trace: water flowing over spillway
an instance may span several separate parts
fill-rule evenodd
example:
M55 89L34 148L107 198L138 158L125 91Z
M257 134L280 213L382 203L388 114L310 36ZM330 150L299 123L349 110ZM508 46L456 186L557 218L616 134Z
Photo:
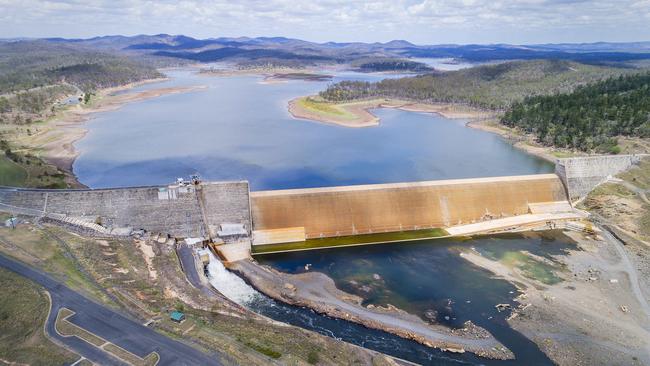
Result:
M262 297L262 295L246 283L245 281L235 274L226 269L222 263L210 252L209 253L210 261L208 265L209 277L210 284L218 291L232 301L243 306L247 306L253 301Z

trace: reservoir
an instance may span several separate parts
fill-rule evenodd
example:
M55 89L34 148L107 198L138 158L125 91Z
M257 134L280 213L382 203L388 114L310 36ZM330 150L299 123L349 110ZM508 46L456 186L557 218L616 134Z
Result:
M389 76L375 74L337 73L332 81L291 81L280 83L264 83L261 76L238 76L220 77L201 75L192 70L168 70L169 80L136 88L140 90L167 87L205 85L206 89L130 103L117 110L97 114L86 125L89 133L74 145L80 154L73 167L80 182L92 188L172 183L175 178L197 173L205 180L249 180L252 190L277 189L545 173L553 172L552 164L522 152L495 135L465 127L464 121L446 119L436 115L385 109L373 111L382 119L379 127L353 129L294 119L287 111L287 102L296 97L315 93L339 79L378 80ZM366 304L382 305L391 304L431 321L459 328L467 319L487 329L516 354L517 361L493 361L466 354L447 353L345 321L318 315L310 310L284 305L259 294L233 274L219 268L211 268L210 275L224 277L219 282L227 297L230 289L238 302L264 315L418 363L434 365L527 364L551 364L537 346L506 325L507 312L499 313L494 306L500 303L510 303L517 294L515 287L462 259L461 252L470 248L497 259L516 260L519 252L524 250L549 259L573 245L568 238L557 234L513 235L463 241L433 240L407 244L393 244L260 256L256 260L286 272L299 273L309 264L310 270L322 272L333 278L339 288L361 296ZM526 263L532 275L553 279L553 270L535 263Z
M140 89L196 85L208 85L207 89L187 93L175 94L128 104L118 110L99 114L87 124L89 131L86 137L75 144L80 154L73 167L78 179L87 186L95 188L169 183L177 177L186 177L197 172L206 180L250 180L252 190L310 187L514 175L552 172L553 165L518 150L495 135L464 127L464 121L449 120L436 115L385 109L375 111L382 121L379 127L353 129L294 119L287 111L287 101L298 96L312 94L326 87L328 82L294 81L283 83L261 84L262 78L258 76L215 77L198 75L190 71L173 71L169 82L146 85ZM335 78L358 79L379 79L386 76L348 73Z

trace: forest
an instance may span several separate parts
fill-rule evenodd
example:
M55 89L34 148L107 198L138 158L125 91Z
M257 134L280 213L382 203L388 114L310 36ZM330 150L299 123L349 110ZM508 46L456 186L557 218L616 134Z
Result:
M542 95L572 91L575 87L614 76L635 72L635 69L591 65L559 60L537 60L533 61L518 61L484 65L462 70L443 73L434 73L405 78L387 79L374 83L359 81L344 81L331 85L320 93L321 98L334 102L341 102L359 99L378 97L398 98L431 103L441 102L458 103L494 110L504 110L514 103L532 95Z
M434 70L424 63L398 58L378 58L364 58L351 62L351 67L360 72L384 72L389 71L412 72L431 72Z
M23 124L45 118L52 113L51 106L57 101L73 95L86 95L103 88L118 86L133 82L164 76L153 67L145 64L140 60L120 55L112 54L67 44L57 44L41 41L21 41L19 42L0 42L0 123L8 123Z
M559 93L551 95L526 97L523 101L514 103L506 112L500 122L509 127L516 127L535 135L540 143L585 151L594 151L615 153L619 152L615 136L631 136L645 138L650 138L650 72L617 77L580 87L569 93Z

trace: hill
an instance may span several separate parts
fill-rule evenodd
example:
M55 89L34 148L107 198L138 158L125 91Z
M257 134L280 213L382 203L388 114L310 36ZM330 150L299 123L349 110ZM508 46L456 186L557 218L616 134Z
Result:
M121 85L132 82L162 76L156 70L142 63L124 56L94 50L67 43L55 43L43 41L0 42L0 94L11 93L49 85L70 84L84 91L91 91L96 89Z
M66 43L40 41L0 42L0 123L13 123L20 124L47 117L54 102L70 96L78 96L84 93L89 94L99 89L123 85L130 83L163 76L156 69L141 62L125 56L92 50Z
M554 95L529 97L512 105L502 118L501 123L509 127L516 127L535 135L542 144L577 149L585 151L618 152L616 136L650 137L650 73L633 75L622 76L583 86L569 93L559 93Z
M181 60L205 62L225 60L250 60L265 58L270 62L288 60L302 61L307 64L320 63L346 63L365 58L407 58L411 57L452 58L473 62L544 59L551 59L593 63L619 63L642 62L650 59L650 42L612 43L521 45L498 44L484 45L473 44L465 45L416 45L403 40L395 40L383 43L349 42L345 43L333 42L319 43L284 37L226 37L198 39L182 35L157 34L153 35L121 36L117 35L80 39L49 38L44 41L61 45L74 45L96 50L117 52L133 56L146 57L148 61L168 63L180 62Z
M567 92L572 91L575 87L614 76L634 72L634 69L589 65L568 61L546 60L517 61L476 67L457 71L394 79L388 79L375 83L356 81L344 81L330 86L319 95L327 101L339 102L376 97L397 98L425 102L461 103L477 107L500 110L506 108L513 103L521 100L528 96Z

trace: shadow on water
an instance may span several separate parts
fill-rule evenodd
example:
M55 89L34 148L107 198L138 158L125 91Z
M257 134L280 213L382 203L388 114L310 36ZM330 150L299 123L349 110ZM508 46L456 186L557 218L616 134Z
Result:
M495 305L501 303L518 304L512 300L518 295L517 289L506 281L493 278L490 273L462 259L459 253L470 248L499 258L508 253L525 251L552 260L552 255L561 254L573 244L568 237L556 233L544 234L506 235L495 237L483 237L465 241L443 239L406 244L387 244L364 247L342 248L258 256L259 262L289 273L304 273L306 264L311 264L311 270L324 273L333 278L340 289L361 296L366 304L384 305L391 304L429 320L453 327L461 327L468 320L486 329L517 356L515 361L497 361L480 358L470 354L457 355L432 350L427 347L382 332L365 329L358 335L358 327L347 322L321 317L310 321L317 331L321 325L338 338L415 362L432 365L465 363L472 364L501 364L552 365L550 359L531 341L510 327L505 320L509 313L496 310ZM284 321L291 322L297 319L287 319L281 314L274 314ZM328 323L316 326L321 320Z

